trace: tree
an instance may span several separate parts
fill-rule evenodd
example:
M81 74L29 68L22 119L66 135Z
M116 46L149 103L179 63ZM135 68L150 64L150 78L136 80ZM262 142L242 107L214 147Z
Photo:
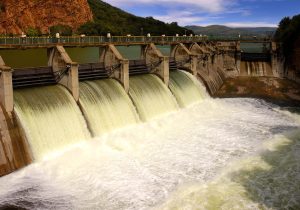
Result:
M296 41L300 39L300 15L297 15L291 18L287 17L286 17L282 19L276 32L275 38L277 42L281 42L282 44L284 56L285 56L287 64L291 63L294 52L294 50L296 46Z
M41 31L39 29L30 27L30 28L27 29L26 34L27 36L31 37L40 36L41 35Z
M63 36L71 36L73 32L72 33L72 28L70 26L66 25L59 24L59 25L52 26L49 28L50 32L51 35L54 36L55 36L56 33L58 33Z

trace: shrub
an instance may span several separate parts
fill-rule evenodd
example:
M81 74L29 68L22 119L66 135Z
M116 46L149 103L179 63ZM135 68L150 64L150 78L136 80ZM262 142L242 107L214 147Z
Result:
M49 28L50 32L51 35L54 36L55 36L56 33L58 33L63 36L71 36L72 34L72 29L71 27L67 25L63 25L59 24L60 25L56 25Z

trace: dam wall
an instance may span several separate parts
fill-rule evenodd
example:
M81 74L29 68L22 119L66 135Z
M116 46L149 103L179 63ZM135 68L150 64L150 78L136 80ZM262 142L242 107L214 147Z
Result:
M200 83L204 85L212 96L222 85L226 78L238 76L242 73L240 46L239 42L234 41L226 42L199 42L170 44L170 55L164 55L154 43L141 44L141 55L139 60L130 60L120 53L116 46L111 44L99 47L99 59L94 63L78 63L73 61L63 46L59 45L47 49L48 66L19 69L8 68L0 58L1 81L1 108L0 116L1 120L0 159L0 176L10 173L35 161L43 160L52 151L64 149L68 145L79 144L93 137L102 135L115 129L150 120L167 113L172 112L198 102L208 96Z
M273 42L270 43L270 48L269 50L267 49L262 52L242 52L241 55L240 73L239 76L261 77L260 76L266 77L289 78L288 71L284 68L286 68L284 64L285 60L282 54L280 47L277 43Z

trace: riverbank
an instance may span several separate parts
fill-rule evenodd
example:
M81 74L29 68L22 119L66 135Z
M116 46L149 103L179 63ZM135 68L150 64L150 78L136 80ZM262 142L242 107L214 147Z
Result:
M232 78L226 80L222 86L213 97L223 98L240 97L258 98L280 105L287 106L300 107L300 84L290 80L270 77L238 77Z

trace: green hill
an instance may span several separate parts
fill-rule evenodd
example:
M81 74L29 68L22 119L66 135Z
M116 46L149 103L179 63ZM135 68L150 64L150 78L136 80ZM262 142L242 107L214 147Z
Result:
M233 28L221 25L213 25L205 27L197 26L187 26L185 27L191 30L196 34L201 34L211 36L238 36L239 34L242 36L268 36L273 35L273 34L276 30L276 28L270 27L263 27L243 28Z
M187 30L187 34L192 33L192 31L186 29L180 26L175 22L169 24L155 19L151 17L144 18L135 16L120 9L112 6L100 0L87 0L93 13L94 18L94 22L89 22L83 25L78 29L78 33L83 33L89 35L104 35L109 32L113 35L124 35L128 34L137 35L146 35L148 32L152 35L160 35L164 34L167 35L184 34L185 30Z

